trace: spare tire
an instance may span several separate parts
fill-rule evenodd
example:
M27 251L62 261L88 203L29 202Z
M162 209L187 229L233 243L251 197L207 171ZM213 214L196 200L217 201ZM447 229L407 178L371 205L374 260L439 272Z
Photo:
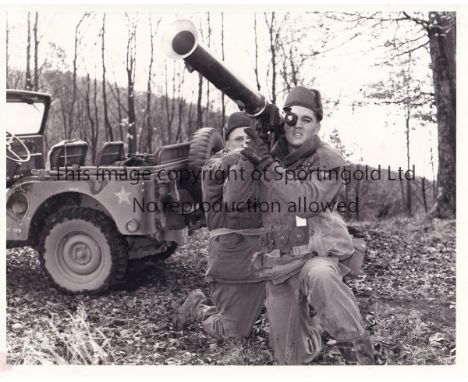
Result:
M204 127L196 131L191 140L190 145L188 159L188 167L194 174L198 174L201 170L208 159L216 153L224 148L224 141L220 134L215 128L208 127ZM202 203L202 198L201 177L198 177L198 181L195 181L195 177L192 174L192 179L187 183L187 188L193 199L196 203Z

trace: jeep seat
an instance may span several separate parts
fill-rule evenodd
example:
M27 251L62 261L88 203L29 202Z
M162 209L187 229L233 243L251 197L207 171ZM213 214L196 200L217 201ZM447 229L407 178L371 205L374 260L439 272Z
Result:
M88 143L84 141L76 139L70 140L64 140L52 146L48 153L48 158L46 166L46 169L56 169L60 167L77 165L81 166L84 165L87 152L88 148Z
M188 157L190 146L190 142L184 142L182 143L178 143L174 144L166 145L158 149L155 156L156 160L156 165L159 165L173 163L183 160L186 160Z
M124 141L107 141L109 142L104 142L101 148L97 154L95 161L95 166L107 166L112 164L123 159L124 159Z

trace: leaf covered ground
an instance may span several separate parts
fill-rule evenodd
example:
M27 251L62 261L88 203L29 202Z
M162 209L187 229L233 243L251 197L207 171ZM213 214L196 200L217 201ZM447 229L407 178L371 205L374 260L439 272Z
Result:
M183 330L176 329L172 323L175 312L191 289L202 288L207 295L210 290L203 277L206 265L207 230L201 229L194 234L187 245L181 247L165 264L152 259L133 261L130 266L126 283L102 296L65 296L49 286L40 268L36 253L28 247L7 250L7 363L12 364L28 364L51 363L151 365L171 364L246 365L268 365L276 364L268 342L268 320L263 310L249 338L219 342L204 333L199 323L191 323ZM382 222L352 224L368 234L369 246L363 275L347 282L355 293L367 328L371 333L376 351L377 364L455 364L455 221L429 220L422 218L400 218ZM326 338L324 349L313 364L344 364L332 338Z

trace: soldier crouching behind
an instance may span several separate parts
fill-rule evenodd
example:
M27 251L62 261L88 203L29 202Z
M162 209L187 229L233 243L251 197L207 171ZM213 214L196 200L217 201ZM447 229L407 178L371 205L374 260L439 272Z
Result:
M259 230L261 223L261 214L240 210L223 210L219 212L208 210L206 214L207 227L210 231L210 239L208 249L208 267L205 279L211 283L211 298L214 306L207 305L205 296L199 288L191 292L177 314L176 325L181 328L189 319L201 320L204 330L214 338L223 339L234 337L248 337L263 305L265 294L265 283L259 276L252 263L252 256L258 250ZM251 125L252 120L243 113L237 112L230 116L224 130L224 137L227 148L209 159L203 168L204 175L212 172L229 174L229 169L242 158L240 151L248 140L244 129ZM224 199L223 192L230 189L230 177L221 180L219 176L213 177L207 175L202 178L202 188L204 205L222 204ZM258 185L244 191L247 198L252 199L258 198Z
M291 210L291 203L300 199L324 204L335 200L342 185L340 177L330 179L318 174L302 179L285 180L281 175L287 171L305 169L341 170L345 163L340 153L324 142L317 135L323 115L320 92L296 86L289 94L285 103L286 120L285 133L275 144L270 154L268 146L250 129L245 129L250 138L242 153L245 158L235 166L243 166L246 173L263 173L262 179L251 183L261 185L262 201L279 202L282 209L262 212L264 233L261 237L262 251L257 254L255 262L262 275L268 277L266 288L266 304L270 326L270 338L277 361L281 364L307 364L319 354L322 347L322 333L326 331L334 337L346 362L352 364L374 364L373 349L368 332L364 328L362 318L353 293L342 280L350 270L343 262L355 252L353 241L342 218L336 209L316 212ZM248 195L241 192L250 188L244 181L230 187L225 197L227 201L242 200Z

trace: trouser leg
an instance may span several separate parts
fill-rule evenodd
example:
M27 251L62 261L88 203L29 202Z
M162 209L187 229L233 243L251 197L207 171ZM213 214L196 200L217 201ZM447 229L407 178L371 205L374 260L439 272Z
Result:
M271 342L277 361L281 364L299 364L311 362L318 354L322 347L321 334L325 330L339 342L368 338L368 334L364 329L362 318L355 299L350 289L343 283L337 259L331 258L316 257L307 262L299 274L278 285L268 282L267 287L267 308L270 325Z
M265 282L257 283L233 284L214 282L211 287L211 296L214 306L210 307L204 306L202 316L202 324L205 331L213 337L219 339L242 336L247 338L260 312L263 305L265 294Z
M325 330L336 339L341 353L347 363L358 364L374 364L373 347L368 333L364 328L362 317L355 298L351 290L342 280L337 259L317 257L306 263L301 272L299 277L300 289L307 298L308 304L315 309L317 318Z
M323 328L338 341L345 341L363 336L365 332L361 315L355 298L351 290L342 280L338 264L338 259L329 257L315 257L305 264L299 276L299 285L300 289L307 299L309 305L313 307L320 322Z
M276 285L272 282L267 282L267 297L266 302L267 310L270 326L270 341L279 364L302 364L312 361L318 354L322 348L321 331L319 322L310 314L308 305L305 296L300 292L298 282L299 278L297 274L283 283Z

